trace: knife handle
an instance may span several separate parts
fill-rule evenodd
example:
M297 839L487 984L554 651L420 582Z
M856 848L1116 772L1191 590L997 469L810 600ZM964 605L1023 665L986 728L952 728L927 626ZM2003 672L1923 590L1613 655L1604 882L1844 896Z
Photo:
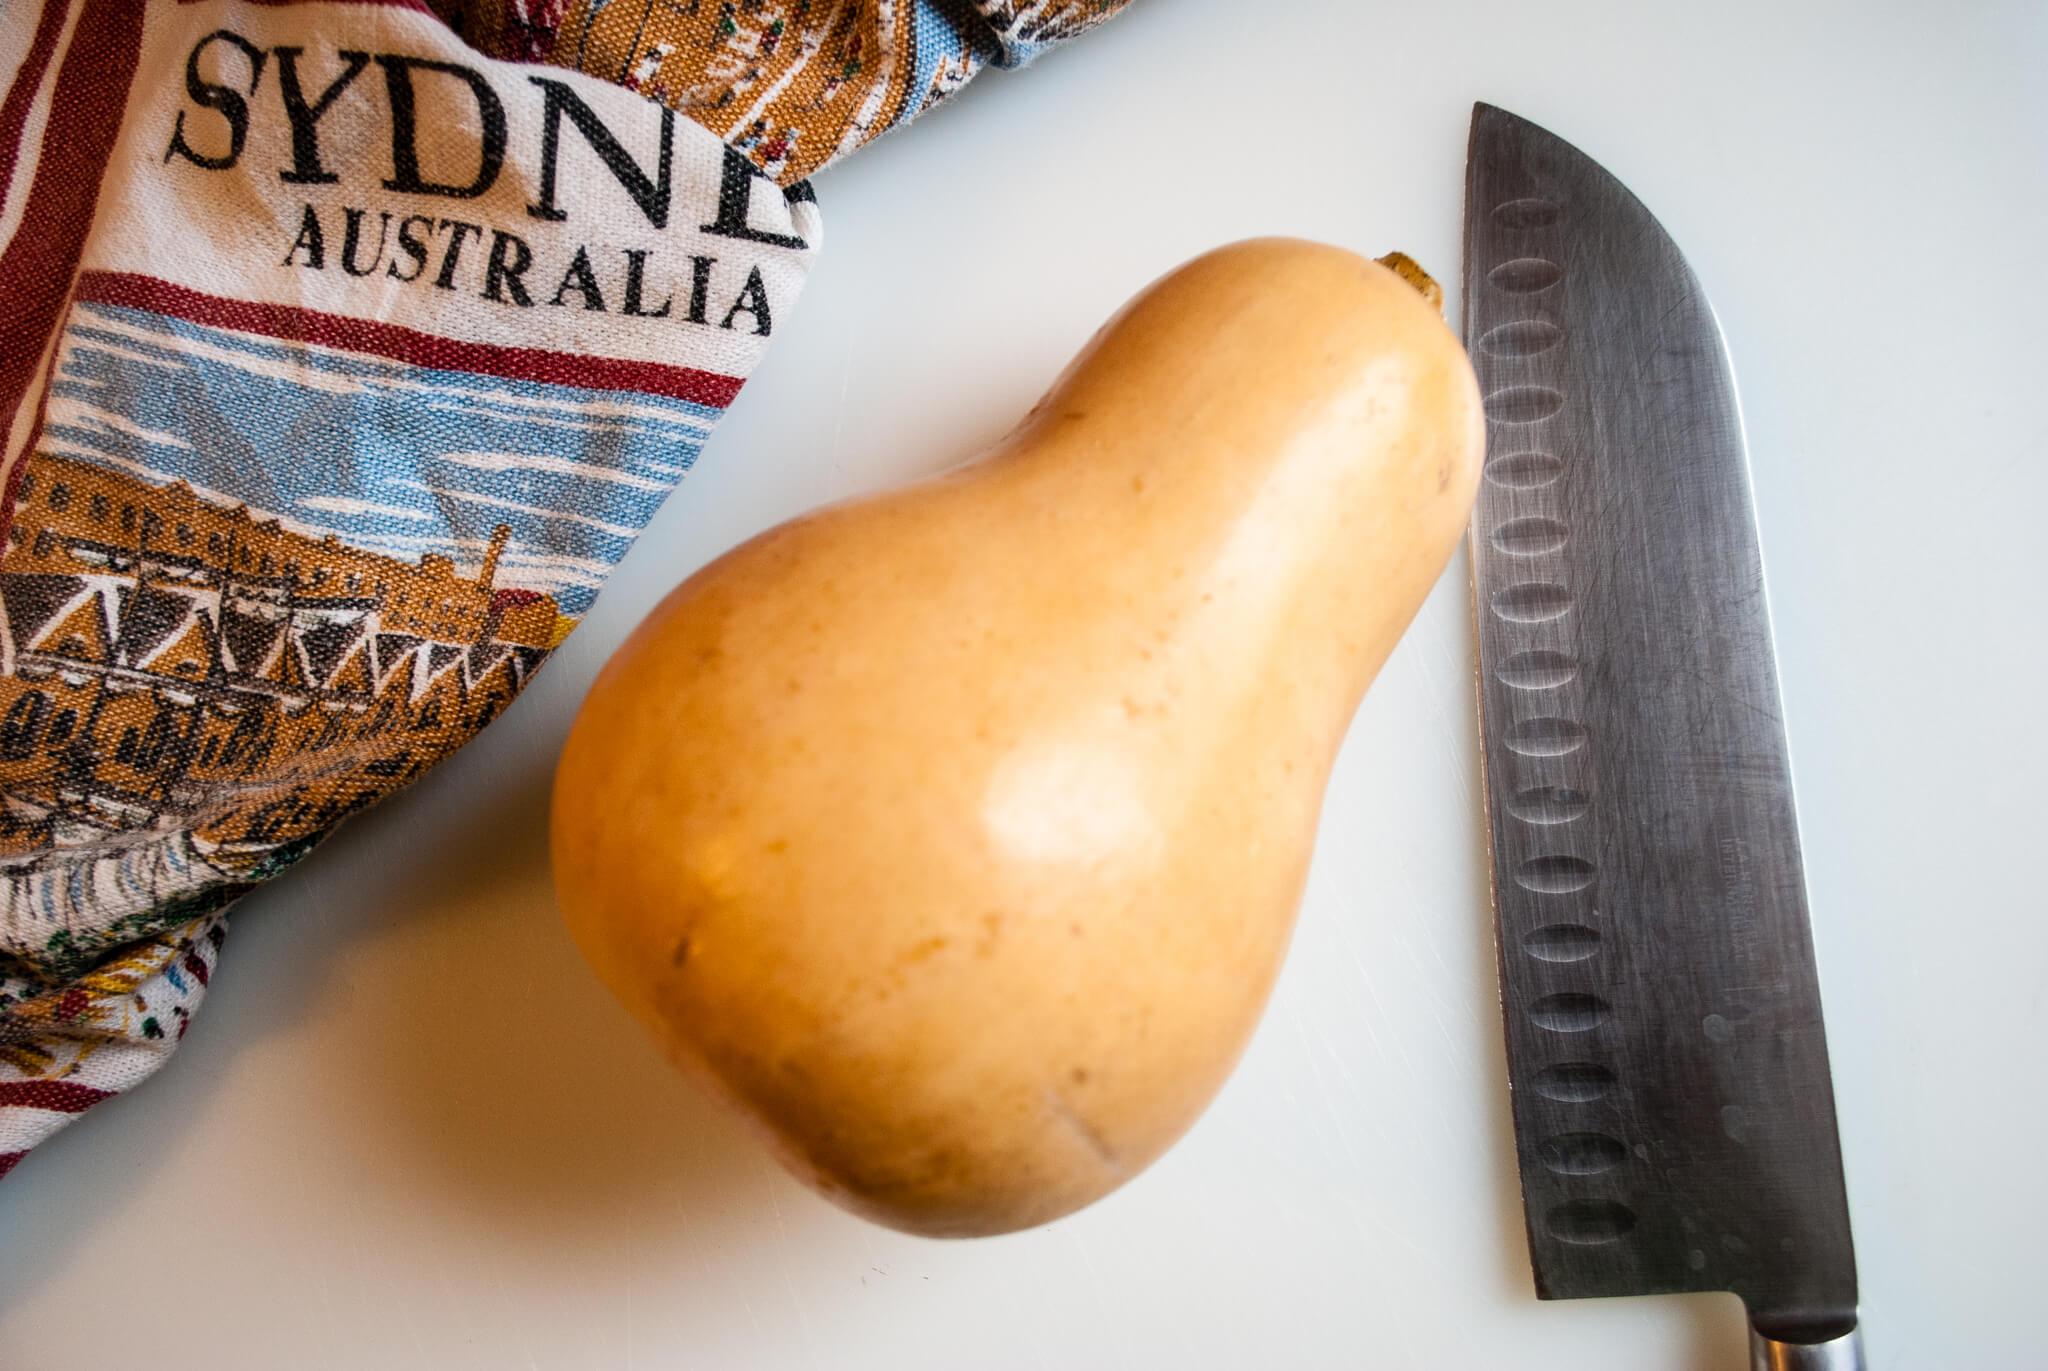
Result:
M1818 1344L1786 1343L1767 1338L1752 1328L1750 1332L1750 1371L1866 1371L1860 1329L1853 1329L1843 1336Z

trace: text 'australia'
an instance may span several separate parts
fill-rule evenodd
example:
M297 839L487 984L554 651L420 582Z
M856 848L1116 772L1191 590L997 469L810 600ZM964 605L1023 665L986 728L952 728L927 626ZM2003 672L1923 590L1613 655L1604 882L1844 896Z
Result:
M536 104L541 132L537 149L511 148L505 97L481 71L461 64L410 55L339 49L316 72L300 46L261 48L233 30L219 29L198 40L187 56L184 86L192 105L178 110L163 157L219 172L242 163L252 122L271 109L289 130L290 160L275 175L290 186L339 185L349 170L321 140L321 124L343 94L374 65L379 70L389 133L389 175L375 178L383 192L419 199L379 205L302 202L293 239L279 244L277 260L286 267L388 278L477 296L512 308L564 307L770 334L770 300L758 265L722 267L717 256L698 252L672 263L655 262L656 249L586 246L558 232L520 231L432 207L432 201L476 200L495 187L511 155L531 153L537 197L524 207L527 218L553 225L570 221L570 208L557 201L565 122L615 182L623 211L662 231L669 227L673 195L675 112L660 106L658 145L635 152L563 81L530 74L516 96ZM754 227L749 218L755 186L769 184L742 155L726 147L716 197L699 232L748 243L803 250L803 238ZM434 119L436 176L460 153L462 175L436 180L423 170L419 137L421 92L431 89L437 102L455 99L473 119ZM473 147L449 149L448 130L473 127ZM781 193L807 199L807 186Z

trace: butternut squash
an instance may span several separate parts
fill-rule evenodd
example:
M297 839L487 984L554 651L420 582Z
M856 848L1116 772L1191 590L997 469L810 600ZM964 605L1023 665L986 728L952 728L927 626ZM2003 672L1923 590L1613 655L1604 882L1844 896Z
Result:
M1463 349L1424 296L1388 268L1330 246L1260 239L1211 252L1156 282L1109 322L1020 426L990 452L935 479L805 516L759 536L689 577L625 642L595 682L559 761L551 839L559 902L575 938L599 974L692 1079L751 1118L785 1164L829 1198L884 1224L931 1235L985 1235L1045 1222L1085 1205L1135 1175L1187 1129L1224 1081L1258 1020L1290 936L1332 759L1364 691L1449 559L1473 499L1484 439L1480 397Z

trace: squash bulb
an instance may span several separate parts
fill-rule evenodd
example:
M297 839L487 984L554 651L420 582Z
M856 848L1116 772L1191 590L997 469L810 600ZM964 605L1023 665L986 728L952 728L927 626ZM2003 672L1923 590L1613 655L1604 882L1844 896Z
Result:
M987 1235L1050 1221L1131 1179L1189 1127L1231 1070L1259 1017L1291 933L1331 762L1364 691L1447 562L1470 510L1484 441L1480 397L1463 349L1424 296L1389 269L1340 249L1291 240L1255 240L1208 253L1149 287L1108 323L1019 427L988 453L937 478L807 515L760 535L689 577L623 644L596 681L568 739L556 779L551 845L559 904L594 969L688 1075L751 1120L787 1167L833 1200L886 1225L930 1235Z

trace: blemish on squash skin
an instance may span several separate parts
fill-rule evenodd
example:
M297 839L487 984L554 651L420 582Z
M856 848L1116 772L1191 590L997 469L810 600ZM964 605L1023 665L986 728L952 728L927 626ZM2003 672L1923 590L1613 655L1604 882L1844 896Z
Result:
M906 965L914 965L925 961L948 946L948 940L943 937L932 937L919 942L902 956L902 963Z
M1045 1090L1044 1099L1049 1110L1096 1158L1103 1166L1114 1174L1124 1174L1128 1168L1090 1123L1055 1091Z

